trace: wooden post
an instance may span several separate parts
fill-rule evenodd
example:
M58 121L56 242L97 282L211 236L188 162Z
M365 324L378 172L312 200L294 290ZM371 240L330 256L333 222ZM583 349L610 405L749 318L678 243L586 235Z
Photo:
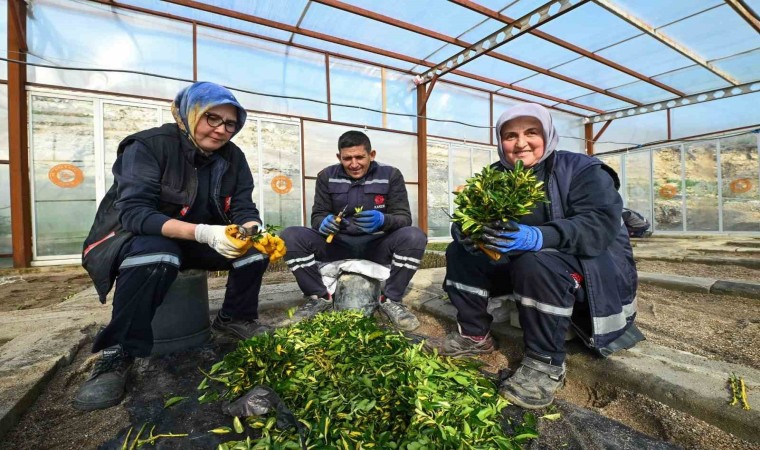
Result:
M594 155L593 128L593 123L588 123L584 125L585 129L585 135L586 151L587 155Z
M417 109L418 113L417 122L417 139L418 161L418 227L428 234L427 187L427 137L426 106L428 95L425 84L421 84L417 86Z
M27 101L25 87L27 81L25 64L8 62L8 119L11 221L13 260L14 267L18 268L29 267L32 259L31 206L27 128ZM25 1L9 0L7 4L7 47L10 58L25 62L27 49L26 44L26 24L27 6Z

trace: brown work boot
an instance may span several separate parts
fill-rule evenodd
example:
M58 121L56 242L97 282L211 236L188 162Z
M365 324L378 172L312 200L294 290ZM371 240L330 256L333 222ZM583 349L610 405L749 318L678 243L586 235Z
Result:
M563 384L566 372L564 363L559 367L531 357L525 356L515 373L509 378L503 381L499 388L500 395L512 403L527 409L538 409L549 406L553 402L555 393ZM546 358L549 362L551 358Z

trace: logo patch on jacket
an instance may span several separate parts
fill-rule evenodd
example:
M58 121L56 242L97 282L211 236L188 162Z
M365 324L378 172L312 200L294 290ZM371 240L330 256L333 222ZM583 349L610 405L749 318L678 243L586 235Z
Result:
M376 195L374 199L374 201L377 208L379 205L383 205L384 206L385 201L385 197L382 195Z
M224 204L224 211L225 213L229 212L231 205L231 196L227 196L229 197L225 197Z

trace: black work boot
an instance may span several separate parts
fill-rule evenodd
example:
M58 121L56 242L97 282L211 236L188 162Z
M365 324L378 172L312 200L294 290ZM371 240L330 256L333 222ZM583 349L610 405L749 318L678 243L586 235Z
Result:
M96 362L89 379L81 385L73 401L73 406L78 410L89 411L108 408L120 404L125 394L126 380L134 359L123 350L119 344L103 350L101 358Z
M257 335L264 334L274 330L270 327L261 323L256 319L244 320L228 317L220 310L212 323L212 329L215 331L237 340L245 340Z
M501 383L499 389L500 395L512 403L527 409L538 409L548 406L553 402L555 393L563 385L565 374L565 363L558 367L549 363L551 358L533 355L524 357L519 367L513 375ZM535 358L545 359L545 362Z
M426 341L425 347L431 350L437 347L439 355L452 357L473 356L488 354L494 351L496 347L495 342L490 333L478 340L464 336L458 332L451 332L441 341Z

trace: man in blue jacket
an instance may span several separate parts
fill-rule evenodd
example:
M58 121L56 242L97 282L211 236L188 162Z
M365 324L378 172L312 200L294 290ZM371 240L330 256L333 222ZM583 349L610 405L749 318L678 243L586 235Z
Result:
M216 331L240 340L267 331L268 327L258 322L258 296L263 274L269 263L269 256L253 249L251 242L237 239L233 232L239 224L255 232L262 224L256 205L252 202L253 180L244 153L229 140L245 125L246 112L228 89L212 83L198 82L180 91L172 104L172 112L176 122L140 132L124 139L119 146L113 168L114 183L100 204L91 230L84 244L83 262L103 303L114 282L116 283L111 321L95 338L92 352L103 351L90 377L80 388L74 400L74 407L83 410L103 409L118 404L124 396L128 372L135 358L149 356L153 347L152 318L181 269L194 268L230 271L223 306L211 326Z
M376 151L372 149L369 137L358 131L349 131L340 136L338 143L338 164L327 167L318 174L310 227L289 227L281 233L288 250L285 259L307 300L294 314L291 323L312 317L318 313L332 308L332 300L322 280L317 263L348 259L365 259L391 267L390 275L379 300L380 308L398 329L409 331L419 327L418 319L401 303L404 292L419 266L427 241L426 235L418 228L411 226L412 220L404 178L397 168L375 162ZM341 219L337 217L342 211L346 211ZM332 235L332 243L326 241Z
M441 354L455 356L485 354L494 351L495 343L490 334L491 316L487 311L489 297L511 293L517 303L520 324L524 334L525 355L520 365L512 376L501 383L499 393L511 402L526 408L540 408L550 405L565 376L565 337L569 327L573 327L587 345L604 356L633 345L644 338L635 326L637 275L627 232L621 221L622 200L617 191L618 180L615 172L595 158L580 154L555 150L558 136L549 113L544 107L534 104L523 104L511 108L498 119L496 131L500 161L491 166L498 170L513 170L518 159L542 181L549 203L537 205L530 214L520 218L520 222L497 223L485 228L483 239L486 248L502 255L498 261L492 262L456 224L452 228L453 241L447 248L447 272L443 287L457 311L459 331L449 335L441 342L430 342L429 346L438 347Z

